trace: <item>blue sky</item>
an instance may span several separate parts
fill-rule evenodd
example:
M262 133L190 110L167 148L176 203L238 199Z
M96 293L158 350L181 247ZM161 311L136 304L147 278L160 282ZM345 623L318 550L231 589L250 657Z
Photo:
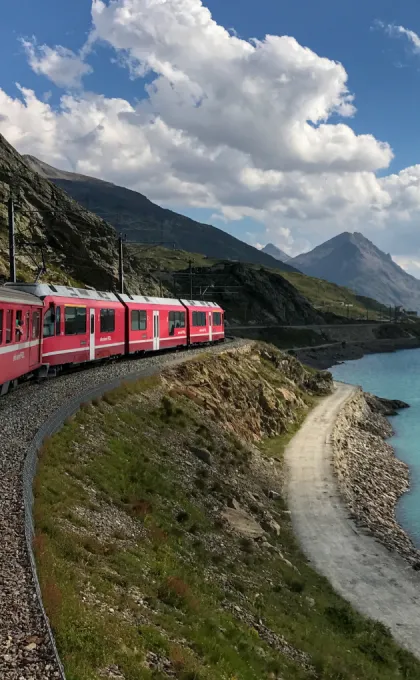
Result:
M372 30L375 21L406 26L420 33L420 4L414 0L371 0L367 2L344 0L318 0L293 0L293 2L261 0L257 3L250 0L209 0L205 3L218 23L228 28L233 27L241 37L248 39L253 37L262 38L268 33L279 35L290 35L319 54L341 62L349 75L349 86L356 96L357 115L351 124L357 133L373 133L377 138L389 141L396 155L390 170L396 171L420 161L420 146L413 145L413 138L418 134L420 99L420 59L409 53L406 45L397 40L389 40L380 30ZM59 2L55 0L16 0L3 7L0 29L0 85L9 92L14 92L15 81L34 89L39 93L52 91L56 98L62 92L46 78L35 75L30 68L18 38L35 35L39 43L62 44L76 51L81 48L89 31L91 20L90 3L86 0ZM96 52L90 60L95 72L84 81L87 88L111 97L123 97L131 101L143 96L142 85L137 81L132 81L122 69L111 62L113 55L110 47L96 46Z
M378 20L385 26L400 26L420 34L420 4L412 0L370 0L366 2L343 0L296 0L292 2L261 0L257 3L246 0L208 0L204 3L219 26L234 29L239 38L246 40L254 37L263 40L266 34L294 37L301 46L307 47L317 55L342 63L348 75L347 87L355 96L356 115L344 120L332 112L328 123L344 122L358 135L369 135L390 145L395 156L386 167L377 167L374 171L376 178L384 177L420 163L418 136L420 99L420 57L405 36L396 36L375 25ZM87 0L60 2L56 0L15 0L2 7L2 21L0 27L0 87L9 98L22 99L15 83L34 90L40 100L46 99L53 110L59 109L60 99L67 89L57 86L47 76L36 74L19 39L35 37L38 45L62 46L76 53L85 43L91 29L91 3ZM276 234L270 214L268 233L266 221L244 213L240 219L220 218L220 205L200 207L168 193L168 197L151 196L154 200L204 221L209 221L250 242L264 242L269 238L284 246L292 243L295 230L298 235L291 248L309 247L346 228L346 218L338 216L324 232L315 217L313 232L301 225L306 217L274 219L286 232ZM86 60L93 71L83 79L83 91L125 100L134 106L146 96L144 86L155 78L155 73L150 71L145 82L141 77L132 78L127 68L117 63L122 55L109 38L96 41ZM363 218L368 225L364 231L381 246L394 252L403 259L407 254L402 249L398 252L395 228L400 216L390 221L388 214L377 230L370 229L370 217ZM408 249L412 255L414 248L420 259L420 240L415 229L407 226L409 221L404 215L402 230L415 244ZM146 185L143 192L151 195ZM142 190L142 181L135 187ZM25 137L24 122L21 137ZM288 230L293 236L284 236Z

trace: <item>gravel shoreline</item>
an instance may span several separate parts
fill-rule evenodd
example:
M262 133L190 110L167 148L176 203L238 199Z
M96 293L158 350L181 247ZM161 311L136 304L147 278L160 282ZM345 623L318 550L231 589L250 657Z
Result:
M0 400L0 533L2 540L0 555L0 679L5 680L51 680L61 677L37 596L25 543L23 483L22 473L27 450L38 430L51 415L80 393L134 373L153 368L158 372L165 365L185 361L203 352L203 348L179 354L166 354L139 359L131 359L104 365L66 375L41 384L25 385ZM248 344L249 341L239 340L228 344L204 349L216 353Z
M397 504L400 498L410 487L410 477L408 465L398 459L393 449L386 441L393 433L392 426L386 416L394 415L404 403L382 400L363 392L360 388L354 397L346 403L336 420L331 439L333 451L333 464L339 488L353 519L358 527L368 529L390 552L397 552L416 570L420 570L420 554L407 534L397 522L395 514Z

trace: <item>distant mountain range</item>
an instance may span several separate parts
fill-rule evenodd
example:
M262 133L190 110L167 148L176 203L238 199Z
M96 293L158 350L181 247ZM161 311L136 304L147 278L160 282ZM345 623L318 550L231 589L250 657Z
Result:
M386 305L401 305L407 309L420 310L420 281L407 273L392 260L391 256L384 253L361 234L345 232L333 238L309 252L292 258L271 243L260 251L215 227L200 223L154 204L141 194L98 179L56 169L31 156L24 156L26 163L36 174L30 180L46 193L48 180L62 189L91 213L83 213L87 224L91 219L92 229L98 230L99 222L95 221L92 212L127 235L129 240L142 243L161 242L168 247L174 243L178 249L202 254L210 258L247 262L287 272L300 271L307 275L326 280L351 289L361 295L373 298ZM0 162L2 150L8 150L9 157L22 168L22 158L0 138ZM69 200L67 214L82 210ZM108 262L112 257L113 245L107 253ZM59 201L66 201L65 195L58 193ZM102 222L104 236L108 227ZM70 236L70 231L64 232L67 240ZM50 225L47 233L52 237Z
M140 193L91 177L59 170L32 156L25 156L26 163L41 176L48 179L64 190L84 207L110 223L118 230L126 234L129 240L142 243L161 242L168 248L173 243L177 249L203 254L211 258L230 260L258 264L285 271L296 271L293 267L274 257L245 243L216 227L198 222L155 204Z
M401 306L405 308L420 311L420 281L409 274L394 262L389 254L384 253L360 233L344 232L318 246L311 251L292 258L288 262L304 273L311 276L324 279L349 288L362 295L374 298L383 304Z
M268 243L261 251L267 254L284 263L288 263L292 258L279 248L272 243Z

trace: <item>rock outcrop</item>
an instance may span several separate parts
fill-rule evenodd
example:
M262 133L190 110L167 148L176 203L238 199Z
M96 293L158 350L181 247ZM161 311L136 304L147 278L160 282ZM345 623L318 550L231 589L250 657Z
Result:
M7 254L7 202L12 192L16 203L17 270L20 278L33 280L41 254L40 247L32 244L42 244L48 270L47 277L59 283L68 283L72 285L88 284L99 289L112 290L116 289L118 274L118 260L117 233L111 225L80 205L62 190L30 168L21 155L0 135L0 280L8 275ZM158 293L159 286L135 258L127 254L126 267L127 283L131 292Z
M328 373L316 373L306 368L295 359L268 345L259 343L247 345L234 353L230 352L223 353L216 362L191 361L164 373L163 380L174 395L183 394L208 411L222 425L233 432L244 441L251 442L259 441L264 437L277 435L290 431L298 421L300 414L305 407L309 396L327 394L332 390L332 376Z
M399 552L415 569L420 565L420 554L405 531L399 525L395 516L396 506L400 497L409 489L409 467L396 457L393 449L385 440L393 434L392 426L385 416L395 414L397 410L408 406L405 402L382 399L369 394L365 394L360 390L345 406L338 417L331 438L334 456L334 466L341 492L357 525L368 529L391 551Z

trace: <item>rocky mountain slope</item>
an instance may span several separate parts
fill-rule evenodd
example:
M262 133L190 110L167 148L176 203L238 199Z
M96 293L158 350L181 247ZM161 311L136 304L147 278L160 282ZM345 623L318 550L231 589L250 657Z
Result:
M269 243L260 251L267 254L284 263L288 263L292 258L288 255L282 250L273 244Z
M308 252L293 258L290 262L303 273L348 287L360 294L373 298L386 305L401 305L407 309L412 309L420 311L420 281L407 273L392 260L391 256L384 253L360 233L354 233L344 232Z
M63 189L83 206L107 221L126 234L128 239L138 242L163 242L167 244L175 243L178 249L204 254L209 257L236 260L264 265L294 272L293 268L215 227L197 222L191 219L156 205L140 193L91 177L59 170L31 156L26 156L27 163L43 177L49 179L55 184Z
M42 259L39 244L43 245L47 270L44 279L79 286L89 285L99 288L115 290L117 286L117 233L111 225L79 204L47 178L41 168L33 169L34 159L30 165L0 136L0 282L8 275L7 202L12 188L16 198L17 265L18 279L34 281L38 265ZM283 273L296 279L284 280L278 268L211 259L204 255L154 246L125 246L126 288L130 293L180 295L190 296L190 281L187 268L190 259L193 264L193 296L198 297L212 297L226 308L228 321L242 323L303 324L322 323L327 312L343 313L335 290L329 292L332 304L329 308L316 310L319 296L311 297L314 287L312 280L293 271ZM156 240L160 238L160 223L148 222L149 236ZM127 192L159 211L163 211L135 192ZM228 235L208 226L210 236ZM63 172L50 169L49 173L56 179L62 178ZM105 183L87 178L104 192ZM270 264L277 261L263 254ZM327 292L323 291L320 297L325 298Z
M302 294L279 273L275 271L242 263L219 262L207 267L195 267L193 273L193 283L195 294L199 297L204 295L206 299L215 299L226 311L226 317L230 323L303 325L324 323L322 312L315 309ZM176 292L178 297L189 297L190 280L186 271L179 277L177 271L164 278L165 285Z
M47 268L47 278L59 283L86 284L103 289L116 289L118 269L117 236L114 228L96 215L84 208L58 187L29 167L25 161L9 143L0 134L0 280L8 275L7 202L12 191L16 201L17 278L33 280L36 273L38 263L42 261L41 246L44 251ZM159 286L146 270L142 270L141 263L137 262L135 256L127 257L126 266L127 281L132 292L159 292Z
M89 285L102 289L116 290L118 261L116 232L110 224L84 208L61 189L26 164L25 160L0 136L0 278L8 275L7 202L12 188L16 198L16 217L18 278L34 281L37 261L42 260L40 248L26 243L43 244L47 266L46 279L80 286ZM279 275L260 267L232 262L216 265L206 258L168 250L151 248L147 252L138 247L126 247L125 254L126 286L130 293L181 295L189 296L190 290L188 276L177 277L170 273L171 269L182 268L189 259L201 261L203 267L198 267L194 277L194 296L205 295L204 288L223 292L215 298L226 307L228 318L241 322L294 323L302 324L319 322L322 318L301 294ZM184 288L178 284L184 280Z

